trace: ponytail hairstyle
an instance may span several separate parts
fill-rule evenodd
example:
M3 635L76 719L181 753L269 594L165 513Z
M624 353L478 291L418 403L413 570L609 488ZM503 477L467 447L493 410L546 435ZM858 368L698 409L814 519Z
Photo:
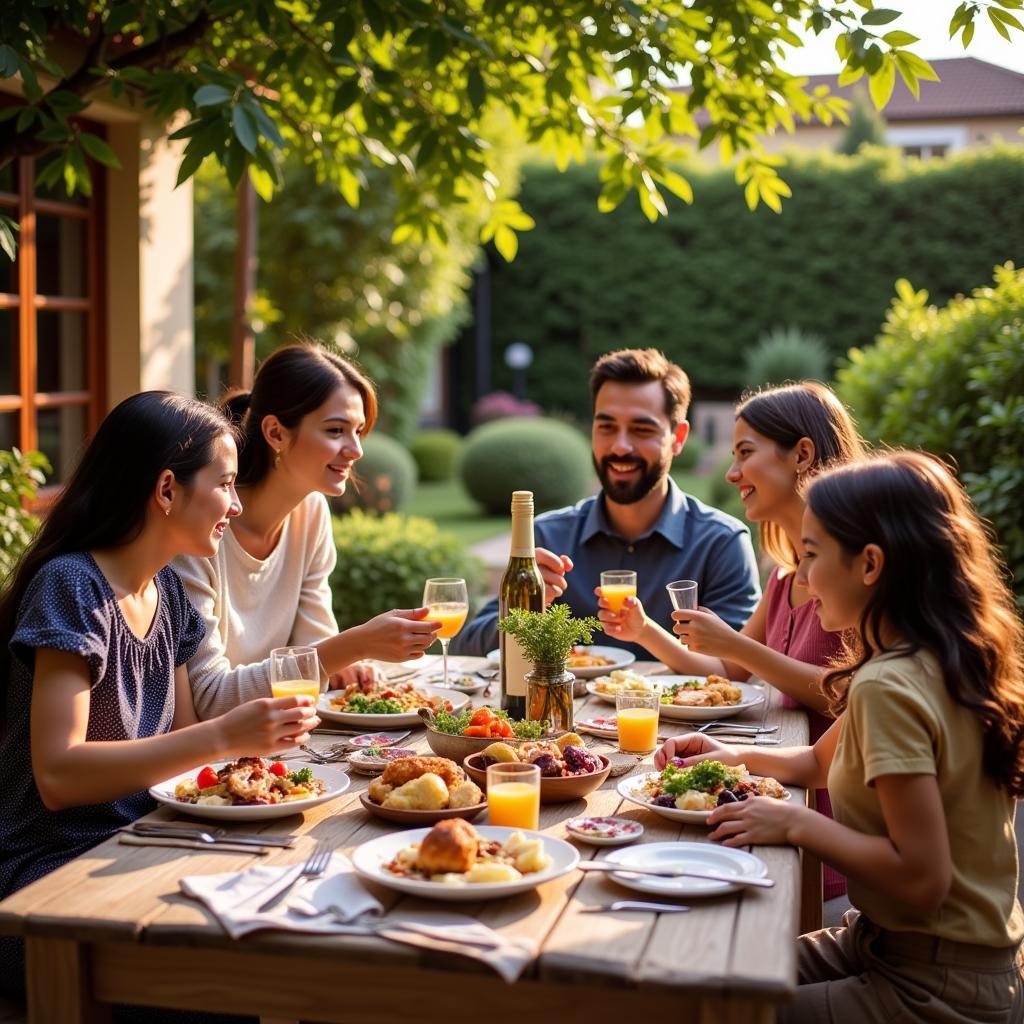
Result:
M212 461L216 440L234 431L226 417L216 409L191 398L163 391L148 391L126 398L107 415L85 450L73 474L0 592L0 691L5 690L9 673L9 644L15 628L20 603L31 580L45 563L63 554L119 547L137 538L144 528L148 506L162 472L172 470L177 482L188 488L198 472Z
M250 486L260 482L270 471L273 464L273 453L263 434L262 424L265 417L272 414L289 430L295 429L306 415L322 406L336 389L348 385L355 389L362 398L365 422L364 435L371 430L376 420L378 409L375 388L368 378L348 360L315 344L309 342L284 346L274 351L258 368L251 393L241 390L227 392L219 406L240 429L242 436L239 455L239 470L236 483L241 486Z
M847 409L829 387L816 381L803 381L798 383L762 390L744 395L735 413L736 419L743 418L753 430L772 441L783 451L790 452L803 437L809 438L814 446L814 458L805 479L809 479L829 465L847 462L864 454L865 446ZM776 523L764 521L759 524L760 547L786 572L795 572L798 558L784 531Z
M848 644L846 663L825 674L823 688L835 712L843 710L848 680L872 657L889 649L909 653L924 649L937 657L952 700L976 713L984 730L984 770L1015 798L1024 795L1024 631L1015 609L1006 568L999 559L991 532L983 525L961 485L943 463L921 452L886 451L822 474L810 486L806 495L807 507L847 554L855 557L868 544L876 544L885 552L882 573L862 614L857 638ZM897 648L887 648L882 641L884 623L901 638Z

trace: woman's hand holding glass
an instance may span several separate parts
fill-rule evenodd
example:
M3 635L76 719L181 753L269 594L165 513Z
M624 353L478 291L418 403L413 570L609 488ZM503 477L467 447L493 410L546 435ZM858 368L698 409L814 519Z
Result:
M612 611L599 586L593 591L599 599L598 617L602 623L602 629L607 635L626 642L641 642L641 635L647 627L649 620L639 599L635 597L627 597L622 603L620 612Z
M317 716L314 699L306 694L278 698L261 698L242 704L214 720L220 731L219 755L228 758L269 753L280 749L282 745L299 745L308 741L310 732L321 722Z
M674 623L672 630L688 648L692 652L720 658L727 658L734 654L738 635L731 626L706 607L690 610L678 610L670 613Z
M437 621L429 621L429 608L425 606L415 609L398 609L387 611L348 631L358 636L359 652L365 658L370 658L386 662L400 662L420 657L433 642L442 624Z

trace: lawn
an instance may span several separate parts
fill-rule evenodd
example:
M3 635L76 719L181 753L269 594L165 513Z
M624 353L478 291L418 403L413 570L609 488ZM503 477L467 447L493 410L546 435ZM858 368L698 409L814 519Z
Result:
M501 535L509 530L509 516L488 516L466 493L460 481L455 479L449 481L420 483L403 511L410 515L422 516L435 521L439 528L456 533L466 546ZM673 471L672 475L678 485L701 500L706 500L710 482L708 477Z

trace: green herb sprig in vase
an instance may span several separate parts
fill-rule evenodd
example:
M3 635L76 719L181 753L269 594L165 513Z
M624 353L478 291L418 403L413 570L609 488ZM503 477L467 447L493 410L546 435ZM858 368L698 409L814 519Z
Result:
M497 627L518 641L527 659L533 663L534 670L526 675L527 689L526 719L536 721L550 720L556 731L573 731L573 674L565 669L567 660L576 644L592 642L593 631L601 627L596 617L573 618L568 605L556 604L543 613L513 608Z

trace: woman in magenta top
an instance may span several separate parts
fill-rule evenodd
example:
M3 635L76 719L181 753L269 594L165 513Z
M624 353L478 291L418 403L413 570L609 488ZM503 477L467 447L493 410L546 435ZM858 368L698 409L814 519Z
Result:
M733 460L726 478L738 488L748 520L759 523L761 549L776 562L761 600L747 624L738 632L707 608L673 613L675 636L647 617L636 598L627 599L620 614L611 612L603 603L599 615L609 636L642 644L657 658L679 673L714 674L742 680L756 674L779 689L787 706L808 709L812 744L832 722L821 686L824 671L843 650L843 635L824 631L805 587L794 585L804 507L803 484L825 467L857 458L865 448L846 409L829 388L817 382L804 382L754 393L737 407L733 443ZM826 869L825 899L844 892L842 877ZM821 790L819 807L828 814L827 793Z

